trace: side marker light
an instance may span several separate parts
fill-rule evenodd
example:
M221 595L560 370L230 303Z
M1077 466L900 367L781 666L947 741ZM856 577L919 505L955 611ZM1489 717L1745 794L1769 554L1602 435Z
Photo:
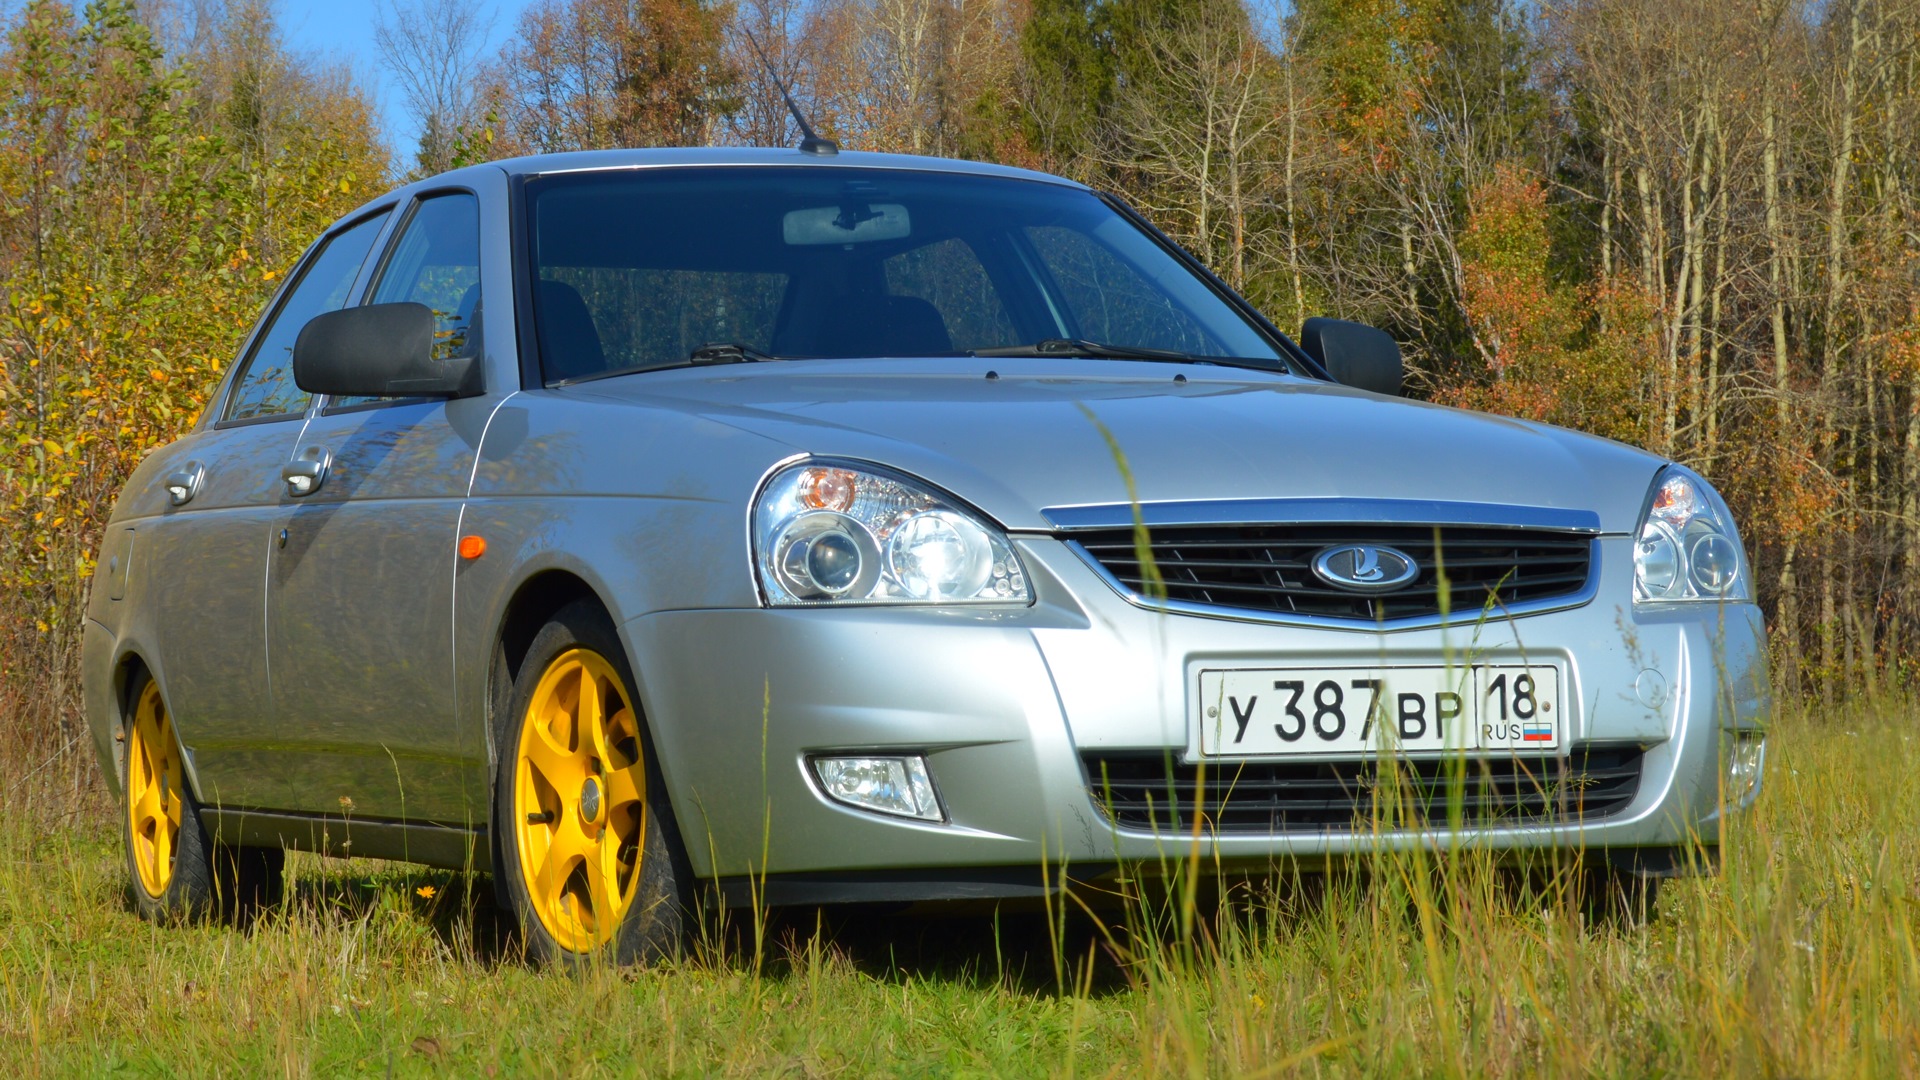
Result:
M461 558L467 560L477 559L484 555L487 549L487 544L483 537L476 535L468 535L461 538L458 545L458 553Z

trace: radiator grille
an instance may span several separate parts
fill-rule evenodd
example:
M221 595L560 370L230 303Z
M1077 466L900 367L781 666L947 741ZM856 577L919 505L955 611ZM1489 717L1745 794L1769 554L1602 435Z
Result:
M1533 529L1385 524L1331 525L1158 526L1150 530L1150 551L1171 601L1256 612L1369 621L1438 616L1441 612L1441 567L1445 572L1450 611L1470 616L1493 602L1494 609L1574 597L1586 588L1592 569L1593 539L1587 534ZM1371 596L1334 587L1313 574L1312 561L1320 551L1347 544L1386 545L1404 552L1418 563L1419 574L1403 589ZM1150 594L1131 528L1077 531L1068 536L1127 588L1143 596Z
M1220 833L1327 832L1370 827L1377 814L1384 826L1446 825L1455 805L1462 825L1527 824L1583 821L1607 817L1628 808L1639 788L1643 751L1638 747L1576 747L1568 757L1404 758L1385 770L1377 759L1304 762L1208 763L1202 784L1197 766L1177 763L1174 753L1159 750L1091 753L1083 755L1093 799L1118 826L1169 833L1191 832L1197 812L1205 829Z

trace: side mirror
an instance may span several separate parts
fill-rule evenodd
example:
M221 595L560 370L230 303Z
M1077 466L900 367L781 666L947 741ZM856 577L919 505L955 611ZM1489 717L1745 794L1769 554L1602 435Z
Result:
M442 360L434 356L437 326L433 310L423 304L407 302L350 307L315 316L302 328L293 346L292 363L295 384L304 391L335 396L464 396L476 392L477 359L469 356Z
M1376 328L1355 322L1318 317L1307 319L1303 324L1300 345L1341 384L1390 396L1398 396L1402 390L1403 360L1399 347L1390 335Z

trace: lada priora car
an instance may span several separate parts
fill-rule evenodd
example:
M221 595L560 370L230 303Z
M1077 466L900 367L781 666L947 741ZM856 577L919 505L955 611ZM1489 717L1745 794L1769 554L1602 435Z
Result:
M578 153L472 166L372 200L319 238L286 279L196 428L136 470L105 533L84 634L85 705L102 766L121 790L133 897L156 918L272 897L286 847L490 870L536 955L644 957L682 940L698 896L769 905L1035 897L1069 879L1093 890L1177 845L1219 872L1326 865L1371 849L1437 844L1576 855L1621 875L1669 874L1716 850L1722 816L1755 796L1767 705L1761 620L1734 521L1705 479L1656 455L1550 427L1400 400L1401 355L1384 333L1315 319L1296 343L1130 209L1081 185L1035 172L924 158L775 149Z

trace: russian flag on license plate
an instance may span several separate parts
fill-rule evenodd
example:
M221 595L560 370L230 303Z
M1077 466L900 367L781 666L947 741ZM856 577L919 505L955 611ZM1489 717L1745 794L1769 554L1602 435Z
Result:
M1551 742L1553 738L1553 730L1550 724L1534 724L1530 723L1523 726L1523 742Z

